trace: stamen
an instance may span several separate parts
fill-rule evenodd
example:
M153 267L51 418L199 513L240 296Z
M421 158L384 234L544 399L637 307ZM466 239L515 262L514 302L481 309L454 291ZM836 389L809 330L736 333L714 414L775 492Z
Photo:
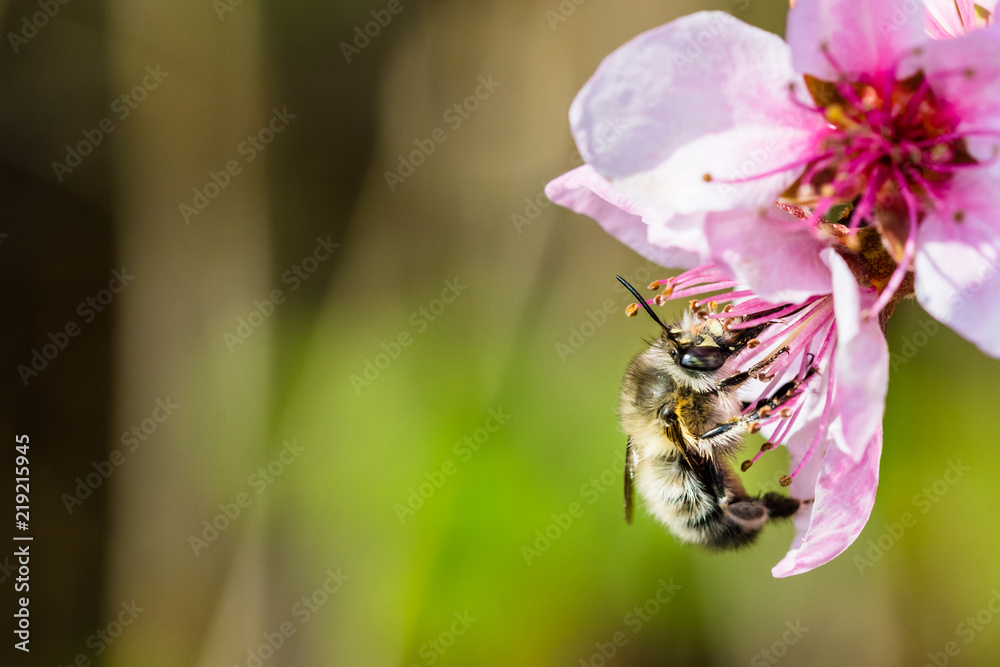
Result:
M901 193L907 206L909 217L908 235L904 247L903 257L893 272L887 284L872 307L863 316L869 318L877 316L881 311L891 300L910 268L910 264L915 251L917 231L917 204L911 192L905 188L901 188Z
M810 446L801 460L789 477L787 484L782 481L782 486L788 486L791 482L799 473L814 453L822 437L826 432L827 427L831 412L835 372L835 367L831 364L828 369L828 379L824 407L818 428ZM836 337L835 330L832 336Z

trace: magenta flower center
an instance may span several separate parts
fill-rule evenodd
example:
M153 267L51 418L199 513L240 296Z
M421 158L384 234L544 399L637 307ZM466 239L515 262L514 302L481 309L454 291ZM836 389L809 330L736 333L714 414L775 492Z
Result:
M852 230L863 224L875 224L880 228L897 261L902 260L906 241L917 222L917 210L940 200L948 182L956 171L976 162L967 151L964 137L956 131L960 121L950 104L936 95L922 73L918 73L901 81L890 73L861 81L826 82L807 76L806 84L828 126L818 143L817 155L785 196L793 202L810 206L819 216L837 204L851 205L850 224Z

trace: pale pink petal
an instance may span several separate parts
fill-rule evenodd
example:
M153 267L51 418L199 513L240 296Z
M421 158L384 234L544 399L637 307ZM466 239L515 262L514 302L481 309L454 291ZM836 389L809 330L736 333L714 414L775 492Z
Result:
M930 35L938 39L959 36L972 31L975 26L975 13L973 0L924 0L925 13L925 27Z
M923 71L931 88L939 99L945 100L959 120L958 131L981 130L1000 130L1000 31L979 30L960 38L928 43L916 54L906 60L900 70L902 76L918 70ZM978 159L987 160L995 158L1000 142L997 136L973 135L967 139L971 151Z
M832 413L840 416L843 437L836 439L845 452L856 461L861 461L866 445L881 427L884 414L889 372L889 355L887 343L877 318L862 318L862 310L871 306L877 297L874 290L862 292L846 262L831 248L823 252L833 274L834 306L837 322L837 347L835 355L835 387Z
M642 220L645 210L624 197L589 165L584 165L564 174L550 182L545 189L546 195L554 202L598 221L605 230L620 241L647 259L665 267L690 267L700 263L703 254L707 252L700 229L693 230L689 229L670 238L673 243L668 243L661 232L656 235L657 244L651 243L649 237L650 227Z
M950 208L932 211L923 221L918 234L915 262L915 288L918 302L934 317L977 345L984 353L1000 358L1000 273L998 265L1000 261L1000 189L997 185L997 168L990 170L984 168L960 174L952 183L952 196L949 200Z
M892 72L899 58L914 47L928 40L924 30L924 9L918 1L904 2L896 0L799 0L788 15L786 37L792 49L794 66L797 72L809 74L825 80L835 80L844 75L852 78L861 73ZM836 64L836 69L822 51L826 47Z
M800 464L814 441L820 424L825 401L828 368L825 364L820 376L815 378L807 395L803 397L804 405L790 433L784 439L784 443L789 452L789 470L795 470ZM823 456L827 443L821 441L794 478L788 489L791 497L806 501L813 501L816 494L817 481L822 470ZM804 541L812 515L813 502L808 502L802 506L794 516L795 536L789 548L790 552L799 549Z
M745 122L731 129L693 139L673 152L669 158L655 168L631 175L611 178L615 185L630 197L655 209L667 209L681 213L749 209L771 205L803 171L805 158L816 153L822 129L822 116L814 113L805 115L799 106L792 111L757 123Z
M833 443L826 443L816 484L812 508L801 512L802 516L795 519L797 528L808 522L803 533L786 555L772 570L774 577L785 577L806 572L828 562L848 548L856 539L868 521L874 502L878 483L879 465L882 443L882 432L880 427L869 443L864 447L862 460L856 462Z
M829 294L833 289L830 270L819 255L827 245L817 238L814 229L783 210L772 206L752 213L736 212L710 213L705 220L705 234L715 260L726 267L739 284L749 286L757 296L773 303L795 303L814 295Z
M787 85L794 79L788 47L778 36L745 24L724 12L698 12L642 34L608 56L575 99L570 111L571 126L582 156L619 187L619 179L662 168L663 172L621 189L628 197L652 209L692 213L701 205L677 206L673 198L695 197L715 203L716 190L702 179L706 172L730 179L745 160L753 160L761 149L765 162L756 162L756 174L778 162L796 159L789 147L802 142L801 134L811 136L821 124L820 116L793 104ZM681 148L698 141L710 142L689 151L685 160L665 165ZM728 133L719 146L711 143L713 136ZM613 141L607 140L609 126L619 128ZM698 162L684 164L695 150ZM780 184L771 183L772 201ZM745 127L746 138L739 137Z

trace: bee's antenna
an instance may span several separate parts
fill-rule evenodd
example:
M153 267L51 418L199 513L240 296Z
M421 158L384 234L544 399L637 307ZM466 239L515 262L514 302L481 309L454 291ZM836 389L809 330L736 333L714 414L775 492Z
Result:
M619 275L616 275L617 280L622 283L637 300L639 304L643 306L646 311L651 317L662 329L667 330L667 328L642 296L638 292L635 288Z

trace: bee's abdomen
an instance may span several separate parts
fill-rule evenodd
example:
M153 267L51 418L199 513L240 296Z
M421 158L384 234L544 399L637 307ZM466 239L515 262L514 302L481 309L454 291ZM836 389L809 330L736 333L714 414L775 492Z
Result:
M717 488L713 493L700 478L680 460L645 461L636 468L636 485L654 515L682 540L699 544L716 549L733 549L752 544L768 519L791 516L798 509L799 501L778 494L770 493L761 498L746 497L741 489L734 494L734 489Z

